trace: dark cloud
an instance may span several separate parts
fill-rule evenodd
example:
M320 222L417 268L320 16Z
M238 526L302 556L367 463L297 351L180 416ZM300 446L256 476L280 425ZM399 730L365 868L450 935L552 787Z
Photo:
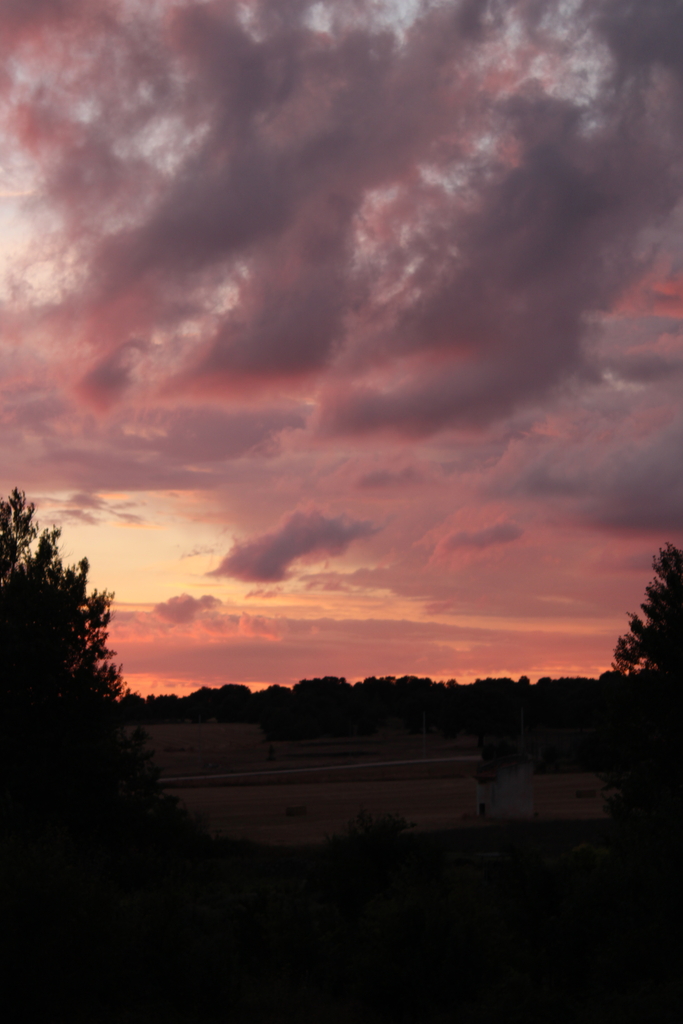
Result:
M63 507L57 506L48 514L60 523L84 523L90 525L98 525L106 519L117 520L123 523L139 525L145 522L144 518L131 510L135 503L125 500L105 500L96 494L88 493L75 493L66 503Z
M45 205L61 214L72 253L80 253L84 274L46 314L71 335L87 340L96 354L81 386L106 406L124 398L132 381L130 338L166 337L150 356L156 382L171 382L176 392L231 394L243 386L268 388L313 376L322 379L322 427L329 433L366 433L384 429L419 437L450 427L481 427L549 394L567 379L593 372L583 350L589 315L609 309L646 266L641 232L661 224L683 195L679 50L682 14L673 0L644 5L595 0L569 15L562 4L426 3L399 36L373 18L373 5L361 2L346 14L330 6L330 32L313 27L310 4L264 0L248 8L216 0L206 4L178 3L164 20L151 8L110 5L107 18L86 15L87 5L52 5L55 41L42 59L58 63L67 51L58 45L61 17L82 58L53 92L22 85L22 124L42 162ZM38 24L51 5L9 5L9 22ZM502 80L497 53L508 51L510 78ZM543 78L532 69L539 53L552 69ZM591 72L573 72L568 52ZM73 99L88 95L91 117ZM522 43L510 49L511 23Z
M204 487L210 487L213 481L193 468L177 464L173 459L161 460L145 455L138 457L125 451L119 451L115 445L105 439L95 437L90 444L86 438L80 443L72 441L60 444L53 441L45 446L45 450L25 470L30 469L33 474L38 474L50 487L76 487L83 490L102 491L114 490L131 491L158 491L178 489L192 489L200 484Z
M160 618L172 624L183 624L192 622L199 615L205 612L214 610L221 605L221 601L210 595L204 595L199 598L194 598L187 594L181 594L154 606L154 614Z
M84 5L83 0L4 0L0 10L0 25L3 31L0 35L0 46L4 46L11 42L16 42L38 30L55 25L59 26L83 13ZM96 3L92 6L100 6Z
M384 427L419 436L447 426L482 425L512 412L516 406L544 395L570 374L588 370L583 356L584 316L591 311L608 309L630 280L643 271L634 246L639 231L676 203L682 184L671 180L670 151L658 128L627 106L615 125L588 132L577 108L566 101L529 94L508 102L503 112L520 151L520 161L512 168L498 168L491 181L480 186L475 213L441 205L442 224L432 232L430 255L420 276L420 301L407 310L395 329L396 348L434 355L417 363L411 378L379 388L353 385L334 394L323 420L328 430L363 433ZM652 174L661 180L661 190L651 191ZM448 249L456 245L459 253L448 257Z
M636 442L632 449L608 455L604 453L598 465L589 476L579 475L582 491L580 502L583 513L589 521L604 526L629 530L666 532L678 542L683 535L683 428L679 421L652 438Z
M210 555L215 554L216 550L215 546L197 545L188 551L181 554L180 558L183 559L198 557L204 555Z
M41 430L41 443L30 446L30 460L16 459L18 467L14 472L39 474L42 488L75 488L84 493L113 490L132 491L215 488L224 476L228 464L244 457L272 458L279 453L282 433L305 425L305 409L244 409L228 412L209 407L154 408L137 411L128 407L125 414L103 423L90 417L70 422L63 417L57 428L43 429L42 421L32 421L31 410L24 407L21 422L25 437L15 436L17 451L26 443L26 435Z
M545 441L538 451L526 451L523 464L518 464L509 472L504 470L491 488L491 493L526 496L538 503L544 502L567 517L595 527L621 531L666 534L677 542L683 535L683 422L667 408L663 424L640 435L635 424L627 422L622 433L613 434L613 415L608 407L606 415L596 417L590 428L570 442Z
M382 470L374 470L363 475L359 478L357 486L362 489L381 489L410 486L420 482L423 478L421 474L412 467L406 467L400 471Z
M683 9L677 0L654 0L645 4L634 2L624 3L619 0L608 0L605 2L593 5L597 13L599 27L608 41L613 53L617 56L622 74L640 72L646 75L658 66L665 68L681 79L683 75L680 56L683 49Z
M126 442L132 448L156 452L178 463L188 462L203 463L238 458L247 454L275 454L278 449L278 437L284 430L299 429L305 426L305 415L301 409L279 409L243 410L232 413L209 407L182 408L147 411L139 417L137 433L128 433Z
M100 510L106 507L104 501L96 495L85 493L75 493L70 500L70 506L81 509Z
M647 384L667 380L678 377L683 371L683 358L664 355L655 352L627 353L621 360L611 362L610 370L617 376L626 381Z
M79 383L79 389L89 401L102 408L107 408L116 402L125 392L132 382L132 372L136 353L145 346L140 343L133 341L121 345L99 362L85 374Z
M325 434L365 434L386 430L417 438L428 436L437 430L449 427L483 427L492 420L512 413L515 405L514 381L518 381L517 398L524 390L530 398L535 388L534 382L529 379L524 365L516 361L508 363L502 360L499 364L487 365L472 363L457 367L433 368L428 365L416 373L413 378L391 389L375 390L361 385L331 397L323 411L322 426Z
M90 525L97 525L101 519L101 514L108 510L107 503L96 495L85 493L77 493L72 495L64 507L57 507L49 514L61 523L67 522L72 523L84 523Z
M290 515L278 530L244 542L237 542L217 568L207 575L232 577L248 581L263 582L276 582L286 578L291 564L298 559L308 556L340 555L346 551L352 541L373 535L379 529L369 522L351 519L347 516L327 517L317 510L307 512L299 511Z
M13 393L9 388L2 396L2 420L4 427L17 428L28 433L45 436L54 433L56 421L63 417L68 405L49 385L45 387L23 387L15 389Z
M484 548L494 545L512 542L522 536L523 532L519 526L511 522L504 522L476 531L459 531L449 535L439 544L440 549L448 551L464 547Z

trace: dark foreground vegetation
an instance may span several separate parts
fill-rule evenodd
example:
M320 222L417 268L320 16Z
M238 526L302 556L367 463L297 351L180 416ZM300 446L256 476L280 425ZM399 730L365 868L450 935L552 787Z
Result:
M623 837L610 850L584 845L552 860L513 850L485 864L448 854L442 841L412 834L400 819L361 817L318 851L277 851L202 839L183 851L130 848L115 853L82 849L62 833L7 839L2 848L0 901L7 950L0 964L4 997L23 1008L23 1019L48 1021L177 1022L473 1022L607 1022L680 1021L681 977L680 838L669 835Z
M614 655L619 676L610 688L601 724L613 821L609 837L543 856L529 844L502 848L498 857L467 856L446 836L420 836L400 817L360 815L318 849L274 850L204 835L161 790L139 734L128 738L122 728L124 687L106 646L110 595L87 593L87 564L63 567L54 530L38 535L23 495L16 491L0 507L1 766L0 913L4 937L0 971L3 999L15 1021L194 1024L226 1022L367 1022L597 1024L679 1021L683 994L683 888L679 882L683 850L683 774L679 744L683 715L683 552L669 545L660 552L641 616L634 616Z

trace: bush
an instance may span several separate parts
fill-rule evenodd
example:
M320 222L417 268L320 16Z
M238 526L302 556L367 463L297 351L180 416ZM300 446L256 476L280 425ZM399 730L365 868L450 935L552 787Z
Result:
M415 837L405 832L414 826L399 815L375 815L363 810L349 822L346 833L328 837L322 854L318 882L324 897L330 900L346 915L354 915L373 897L386 889L394 875L415 849Z

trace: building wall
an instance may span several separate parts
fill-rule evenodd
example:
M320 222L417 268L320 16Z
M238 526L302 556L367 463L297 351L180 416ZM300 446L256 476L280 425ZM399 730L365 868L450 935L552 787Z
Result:
M490 816L491 806L491 793L492 783L486 782L487 783L477 782L476 791L476 810L478 816Z
M519 763L497 767L495 780L487 782L477 783L477 814L481 815L484 806L483 814L488 817L502 819L529 818L533 817L533 761L524 761Z

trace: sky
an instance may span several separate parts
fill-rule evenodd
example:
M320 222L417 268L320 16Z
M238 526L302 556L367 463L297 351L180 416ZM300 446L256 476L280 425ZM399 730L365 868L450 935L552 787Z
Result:
M616 640L642 599L658 548L683 541L683 6L676 0L337 0L3 0L0 12L0 486L25 490L43 526L60 525L66 561L89 557L92 585L115 593L110 639L130 688L147 694L242 682L254 687L317 676L422 675L465 682L488 675L594 675L609 668Z

